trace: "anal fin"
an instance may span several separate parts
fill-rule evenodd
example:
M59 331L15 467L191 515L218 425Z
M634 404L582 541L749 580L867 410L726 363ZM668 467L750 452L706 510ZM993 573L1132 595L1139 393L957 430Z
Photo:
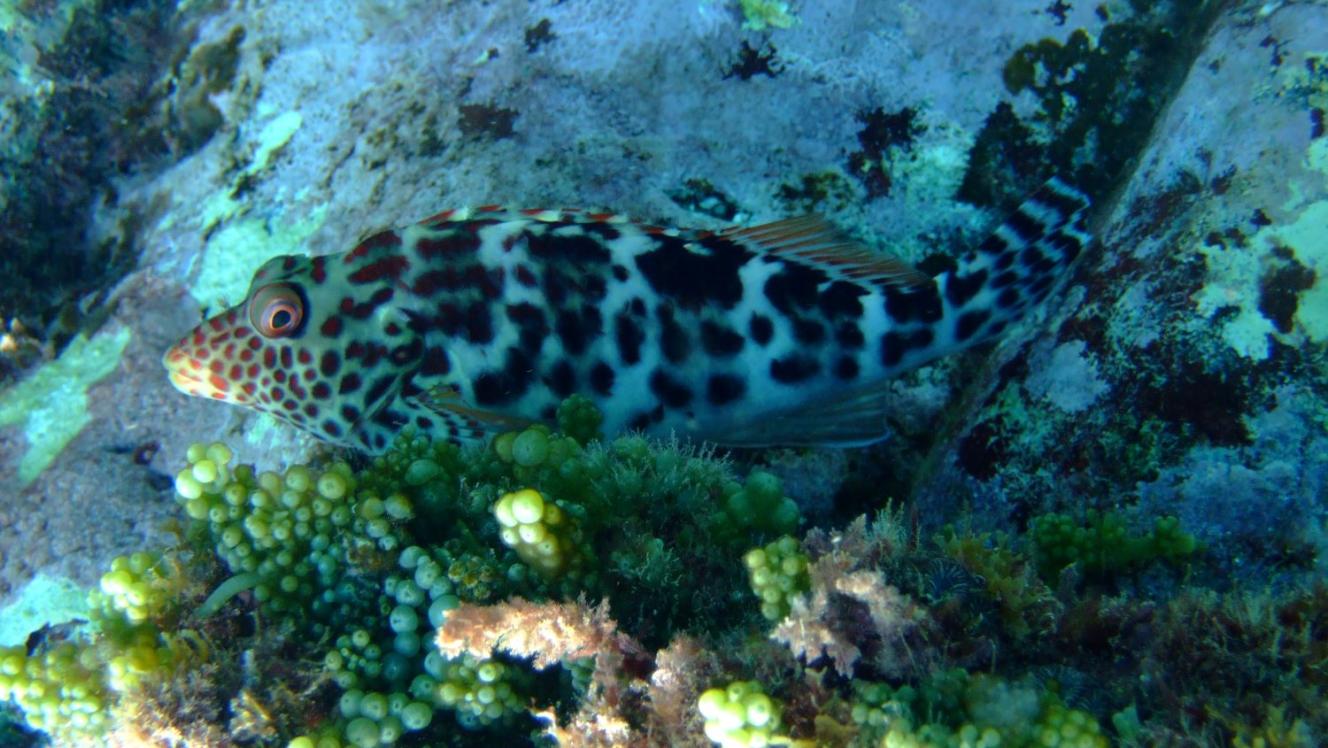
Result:
M415 405L428 412L439 422L440 433L435 435L462 443L481 443L497 433L523 429L535 422L533 421L470 405L460 398L460 394L450 387L442 386L427 391L412 399Z
M877 383L869 387L846 388L775 413L764 413L736 424L731 424L720 433L703 435L705 439L724 446L752 448L773 446L860 447L884 441L891 433L886 421L888 394L885 386Z

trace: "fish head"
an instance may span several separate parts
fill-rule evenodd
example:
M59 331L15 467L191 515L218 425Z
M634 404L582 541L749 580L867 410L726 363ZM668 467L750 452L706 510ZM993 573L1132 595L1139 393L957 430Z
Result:
M358 422L373 415L395 396L403 373L423 345L404 319L399 319L381 286L363 300L345 292L347 286L334 277L342 264L326 257L281 256L268 261L255 273L244 301L202 322L165 353L163 360L173 386L186 394L235 404L270 414L330 442L352 444L350 436Z

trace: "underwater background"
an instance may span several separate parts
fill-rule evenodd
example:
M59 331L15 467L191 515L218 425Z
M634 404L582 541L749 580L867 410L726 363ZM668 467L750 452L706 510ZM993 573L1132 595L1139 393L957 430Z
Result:
M381 745L1314 746L1326 741L1328 666L1328 376L1328 5L1306 2L695 0L631 3L599 0L261 1L4 0L0 11L0 679L0 745L377 746ZM1057 293L997 340L908 372L888 383L890 438L869 448L731 450L599 431L600 413L573 395L547 427L522 428L466 451L408 429L381 458L331 448L264 415L176 392L161 355L201 320L243 300L255 270L274 255L343 253L373 232L467 205L606 210L662 226L720 229L817 212L866 245L938 274L982 240L1022 199L1053 175L1090 195L1093 242Z

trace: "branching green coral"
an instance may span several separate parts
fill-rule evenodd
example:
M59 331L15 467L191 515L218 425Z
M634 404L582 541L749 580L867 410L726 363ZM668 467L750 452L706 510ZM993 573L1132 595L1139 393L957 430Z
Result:
M1054 694L987 675L973 676L958 668L935 673L917 685L893 689L886 684L856 683L857 696L852 713L854 721L861 726L867 737L879 736L880 748L1033 748L1050 747L1077 748L1106 748L1107 742L1096 720L1085 712L1065 707Z
M1047 579L1054 579L1061 569L1071 564L1079 564L1086 574L1104 576L1129 570L1159 560L1178 561L1194 553L1198 547L1194 537L1182 531L1176 517L1159 517L1152 530L1144 535L1134 535L1128 532L1124 518L1118 513L1089 511L1082 522L1077 522L1068 515L1053 513L1038 517L1032 523L1030 535L1040 573Z

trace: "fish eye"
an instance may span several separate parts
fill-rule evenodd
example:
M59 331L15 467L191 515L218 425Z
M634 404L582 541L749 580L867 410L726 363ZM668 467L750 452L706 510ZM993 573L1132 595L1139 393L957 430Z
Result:
M249 305L249 314L250 322L261 335L268 338L288 337L296 332L299 328L304 316L304 302L302 296L294 286L284 283L276 283L261 288L254 293Z

